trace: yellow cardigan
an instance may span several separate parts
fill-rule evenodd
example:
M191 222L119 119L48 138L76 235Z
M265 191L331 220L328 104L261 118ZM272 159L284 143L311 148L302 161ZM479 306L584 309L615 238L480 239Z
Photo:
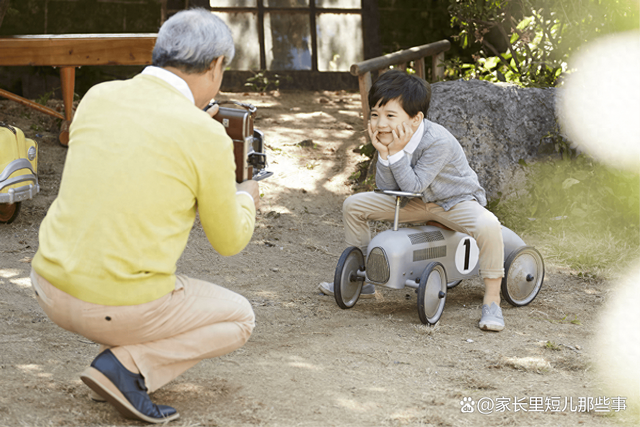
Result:
M232 255L241 251L249 241L254 230L255 208L251 196L236 193L232 142L221 125L195 106L175 88L155 76L138 75L131 80L102 83L92 88L81 101L71 126L69 147L59 192L40 227L39 247L32 264L35 271L61 290L83 301L104 305L134 305L152 301L174 290L176 263L185 248L198 209L202 226L213 248L223 255Z

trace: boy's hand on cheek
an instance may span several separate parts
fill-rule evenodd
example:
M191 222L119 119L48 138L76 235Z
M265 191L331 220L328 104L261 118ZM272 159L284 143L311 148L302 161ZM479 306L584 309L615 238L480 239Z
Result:
M409 142L414 133L412 128L407 122L403 122L402 125L397 126L396 130L392 130L393 137L393 141L388 147L388 155L393 155L403 150L404 148Z
M386 160L388 156L388 147L384 144L378 140L378 131L373 131L371 124L370 122L368 125L368 130L370 138L374 147L379 153L382 158Z

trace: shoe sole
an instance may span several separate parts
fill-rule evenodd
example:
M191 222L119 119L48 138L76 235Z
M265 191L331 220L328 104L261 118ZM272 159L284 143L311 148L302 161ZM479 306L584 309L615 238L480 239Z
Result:
M91 400L95 402L102 403L106 402L106 400L101 396L92 390L91 389L90 396Z
M479 326L481 330L496 332L499 332L503 330L505 326L504 325L492 324L481 324Z
M119 413L126 418L141 420L150 423L165 423L179 418L179 412L170 416L161 418L155 418L149 417L136 410L133 406L113 383L102 373L93 367L89 367L81 374L80 378L89 388L102 397L109 403L116 408Z

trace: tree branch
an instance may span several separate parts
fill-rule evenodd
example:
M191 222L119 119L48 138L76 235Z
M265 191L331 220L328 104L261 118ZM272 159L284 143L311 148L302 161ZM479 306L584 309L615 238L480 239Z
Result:
M514 60L516 66L519 72L521 73L521 69L517 54L514 49L509 37L508 37L504 28L502 25L498 25L499 30L506 40L509 47L509 51L510 51Z
M483 39L482 43L490 49L495 55L496 56L500 58L501 62L507 66L512 72L517 73L517 72L510 64L502 55L503 54L499 53L495 47L485 40Z

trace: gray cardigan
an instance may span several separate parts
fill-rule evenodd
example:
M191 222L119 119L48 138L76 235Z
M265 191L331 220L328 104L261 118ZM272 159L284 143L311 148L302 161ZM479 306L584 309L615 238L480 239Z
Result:
M486 198L485 191L479 183L477 175L470 167L463 150L456 138L442 126L425 119L424 124L424 135L412 155L405 152L405 157L394 163L387 166L377 162L376 184L379 188L389 190L399 190L418 193L422 193L422 198L425 203L433 202L441 206L447 211L460 202L470 200L477 200L482 206L486 206Z

